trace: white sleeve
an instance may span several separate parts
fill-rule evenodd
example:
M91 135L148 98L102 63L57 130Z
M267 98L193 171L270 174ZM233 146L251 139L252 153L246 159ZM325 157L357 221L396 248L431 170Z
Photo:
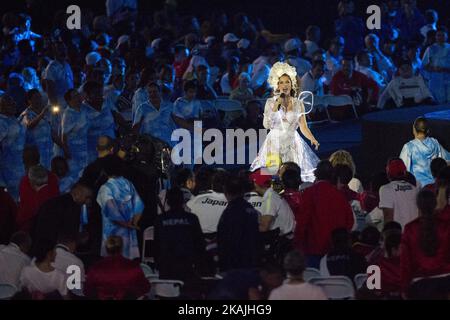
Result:
M271 191L268 195L264 197L262 205L261 214L262 216L267 215L272 216L275 218L277 214L278 201L274 197L272 192Z
M384 208L389 209L393 209L394 207L394 199L393 194L390 189L391 188L387 188L387 186L382 186L379 191L380 197L379 207L380 209Z
M404 163L408 171L411 172L411 157L410 150L408 146L408 144L405 144L402 149L399 157Z
M273 106L275 101L272 99L268 99L266 102L264 112L263 124L264 128L269 129L271 129L273 126L273 119L274 113L272 110Z

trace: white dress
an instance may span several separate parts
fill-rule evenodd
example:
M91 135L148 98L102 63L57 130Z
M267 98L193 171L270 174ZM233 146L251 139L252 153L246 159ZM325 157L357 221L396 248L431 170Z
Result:
M299 122L300 118L304 113L303 105L296 99L294 99L293 110L289 111L285 113L282 108L274 113L273 108L275 102L275 98L269 98L266 103L265 107L263 124L265 128L270 130L257 156L250 167L250 172L260 168L267 167L267 164L275 157L279 156L282 163L287 162L294 162L300 165L302 181L307 182L313 182L315 179L313 172L315 169L319 159L313 151L301 137L297 130L299 126Z

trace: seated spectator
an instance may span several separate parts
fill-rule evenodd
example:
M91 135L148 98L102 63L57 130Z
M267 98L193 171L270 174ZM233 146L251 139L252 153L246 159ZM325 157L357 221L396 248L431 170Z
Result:
M260 224L259 228L260 232L277 231L277 228L280 235L288 237L292 236L295 226L295 218L291 208L286 200L280 197L280 195L274 191L270 185L272 177L270 175L266 174L261 170L257 170L250 175L250 177L254 183L255 189L258 194L263 197L263 202L261 211Z
M235 128L239 128L244 130L253 129L257 130L264 129L263 124L263 116L261 104L258 100L251 100L246 103L245 108L245 115L242 115L231 122L230 127Z
M183 208L185 202L183 192L180 188L175 187L167 192L167 203L170 208L168 211L158 216L155 222L155 259L160 278L165 279L179 279L184 281L191 280L200 274L200 269L203 265L202 260L205 256L205 243L199 221L196 215L186 212Z
M425 104L433 104L433 97L424 80L421 75L414 76L411 63L408 59L401 62L399 69L399 76L394 78L388 85L379 100L377 107L381 109L385 108L388 105L392 105L392 100L396 107L404 107L415 106ZM388 99L392 99L391 103Z
M244 199L248 202L260 213L261 213L263 202L263 197L261 196L256 192L254 184L250 177L251 172L249 172L245 171L240 173L239 177L242 179L244 187Z
M320 263L320 259L331 249L331 235L332 231L338 228L346 228L349 232L354 224L353 214L351 207L345 197L333 184L333 167L329 161L320 161L315 171L316 181L314 185L304 190L299 212L299 224L297 222L294 237L294 244L296 248L300 248L305 253L307 260L307 266L318 268ZM333 220L329 219L330 212L333 212Z
M352 177L352 169L347 165L339 164L334 167L334 175L337 189L343 193L350 205L351 205L354 217L354 224L352 230L358 229L358 223L357 216L361 214L362 210L360 200L360 194L354 191L349 188L348 184Z
M19 229L26 232L30 232L35 222L35 218L41 205L45 203L46 201L59 195L58 182L56 177L54 174L50 173L41 165L37 165L29 168L27 175L21 181L19 193L20 197L20 201L18 213L16 220L17 225Z
M348 185L351 190L357 193L361 193L365 190L363 190L363 186L360 180L355 177L356 171L356 167L354 163L352 155L347 151L343 150L337 150L330 156L329 160L334 168L336 165L341 164L346 165L350 167L352 171L352 177Z
M356 57L357 64L355 70L362 73L376 82L379 89L379 93L383 91L387 84L385 78L379 73L373 69L373 59L372 54L366 50L360 52Z
M51 165L51 172L55 175L57 176L58 180L60 193L63 194L69 192L71 188L76 181L74 181L73 177L69 175L69 167L66 159L60 156L59 156L52 158Z
M208 66L201 64L196 69L195 76L198 81L198 83L197 98L201 100L214 100L218 97L214 89L210 86L209 81L210 71Z
M302 54L301 48L302 44L299 38L290 38L284 45L284 49L286 56L285 61L290 65L295 67L297 72L297 76L301 78L306 73L311 70L311 63L306 60L301 58Z
M224 191L228 204L221 217L217 229L217 240L220 271L225 271L242 268L251 268L257 266L259 259L260 246L259 242L258 221L259 213L243 198L244 191L241 179L233 177L225 181Z
M412 299L447 299L449 291L450 277L448 275L450 272L450 250L449 245L450 215L445 211L436 211L437 200L435 194L428 190L424 190L419 193L417 197L417 205L419 209L419 217L406 225L402 239L401 246L401 281L403 294ZM442 191L448 198L449 180L446 180L442 187ZM427 277L442 275L442 277L434 278ZM449 178L449 170L444 170Z
M369 261L374 251L379 248L380 244L381 233L376 227L372 226L366 226L362 231L360 235L360 241L353 244L352 249L355 252L365 257L366 261Z
M346 276L353 280L356 274L362 273L366 273L367 265L365 258L361 255L353 251L351 247L351 241L349 232L344 228L337 228L332 233L332 248L322 259L320 263L320 273L328 277L328 275L335 276L335 275Z
M186 204L190 212L194 213L199 219L202 231L206 234L216 233L218 224L223 212L227 206L227 200L224 194L223 183L227 176L225 171L220 170L213 174L211 189L201 193L189 200Z
M367 50L372 56L374 60L374 65L376 69L386 81L389 81L395 73L395 67L391 59L387 56L380 50L379 43L379 37L373 33L369 33L365 38L365 45Z
M434 10L430 9L426 11L424 16L426 24L425 24L420 28L420 32L423 38L426 39L427 35L430 30L432 30L436 31L437 29L437 23L439 19L438 13Z
M323 76L325 73L325 62L318 60L313 62L312 68L306 73L305 73L301 79L300 86L300 91L311 91L314 95L314 108L311 113L319 117L319 113L322 113L322 116L325 116L323 107L321 107L322 103L322 98L320 98L324 96L324 86L323 86L325 79Z
M429 190L436 193L438 191L437 188L438 183L437 182L437 178L442 170L446 168L448 166L447 162L443 158L437 157L432 160L430 164L430 168L432 176L434 180L434 183L431 183L424 186L424 189Z
M228 58L227 65L227 71L222 77L220 83L221 90L223 95L229 95L232 91L238 87L239 79L239 58L235 56L232 56Z
M176 170L173 174L171 178L171 184L172 188L179 188L183 192L184 204L184 210L189 212L189 208L185 204L194 197L192 193L195 188L195 175L190 169L181 167ZM167 212L170 208L167 202L167 189L163 189L159 194L159 198L162 206L158 206L158 213Z
M175 76L177 81L179 81L182 79L185 72L189 65L190 60L189 57L189 50L183 45L176 45L174 51L175 51L175 55L173 65L175 72Z
M407 142L403 147L400 154L400 157L405 164L407 171L415 177L420 187L422 187L433 182L433 177L430 168L432 159L440 157L450 161L450 153L440 144L438 140L430 136L431 132L429 123L425 117L419 117L414 121L413 128L414 140Z
M40 300L50 296L68 299L68 289L66 283L66 275L53 267L56 255L55 248L55 244L53 241L42 239L37 243L35 251L35 258L34 263L23 268L20 278L20 282L23 288L31 294L34 300Z
M103 258L92 266L88 271L86 284L84 292L86 296L92 299L109 300L113 300L136 299L148 293L150 289L150 284L145 277L138 261L132 261L122 256L123 245L123 241L121 237L117 236L110 236L105 243L106 249L108 256Z
M7 244L9 241L11 236L16 228L17 204L11 196L4 187L4 183L0 180L0 244Z
M305 31L306 39L304 42L306 49L304 55L308 58L312 60L314 52L316 52L319 48L320 50L319 45L321 32L320 27L313 25L309 25Z
M330 85L331 94L336 95L347 95L351 96L356 107L357 107L363 111L369 106L375 105L378 98L379 90L377 83L360 72L354 70L354 64L352 58L344 58L342 61L342 68L334 75Z
M53 265L56 269L61 271L62 273L67 274L68 268L71 266L77 266L80 270L80 280L84 286L85 278L85 270L84 265L81 259L75 255L77 247L77 236L68 234L60 234L56 247L56 255L55 260Z
M13 234L8 245L4 246L0 245L0 284L6 284L13 285L18 289L20 286L20 277L23 267L30 265L31 261L28 254L31 248L31 239L29 235L20 231Z
M421 48L420 45L415 42L414 42L407 44L406 59L407 59L411 62L413 70L413 75L416 76L420 74L421 74L422 68L421 52Z
M192 132L194 131L194 121L199 120L201 116L202 108L201 102L197 98L198 86L197 81L193 80L189 81L186 81L183 87L184 92L184 96L177 99L174 103L173 108L172 117L174 121L178 127L186 129Z
M345 43L344 38L340 37L335 37L330 43L327 51L325 56L326 68L328 72L325 73L326 79L326 84L330 86L332 79L337 72L341 69L341 65L343 57L344 43Z
M306 267L303 254L296 250L288 253L285 258L283 264L287 277L286 282L277 288L273 289L269 296L269 300L328 300L322 288L304 281L303 277L303 273Z
M415 200L419 189L405 180L406 173L407 173L405 165L401 159L394 158L389 160L386 169L387 176L390 182L387 184L381 187L379 192L380 196L379 208L383 211L384 223L395 221L400 223L403 227L408 223L417 218L417 208Z
M242 72L239 76L238 80L239 84L236 88L231 91L229 98L234 100L238 100L239 101L244 105L250 100L254 99L253 91L250 87L250 83L251 79L249 74L244 72Z

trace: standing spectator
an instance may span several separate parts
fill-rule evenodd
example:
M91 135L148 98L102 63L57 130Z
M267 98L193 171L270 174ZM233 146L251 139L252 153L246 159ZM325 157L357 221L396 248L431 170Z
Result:
M19 183L24 173L24 170L22 162L22 154L25 142L25 130L21 124L15 119L16 111L16 104L12 98L6 94L0 95L0 148L2 151L0 154L0 179L2 178L11 196L17 201L19 194Z
M284 269L287 274L286 282L277 288L273 289L269 296L269 300L328 300L323 290L319 287L306 282L303 278L303 273L306 266L303 254L296 250L288 253L284 259Z
M88 271L86 284L84 292L86 296L92 299L107 300L113 300L136 299L147 294L150 289L150 282L146 279L138 261L132 261L123 256L123 239L119 236L110 236L105 242L106 253L109 255L93 265Z
M227 271L233 269L255 267L258 263L259 244L258 223L258 213L243 197L244 193L241 179L233 177L225 182L225 194L228 204L221 217L217 229L217 239L218 245L219 263L221 271Z
M20 288L20 275L24 267L30 265L31 260L27 254L31 248L31 239L29 235L20 231L15 233L11 236L9 244L6 246L0 246L0 283L13 285L17 288Z
M123 164L119 158L113 157L108 157L104 164L105 175L109 178L100 188L96 199L101 209L103 224L103 241L101 251L102 256L106 256L105 244L109 236L114 235L121 236L123 241L123 254L125 258L132 259L140 257L137 236L138 224L144 209L143 203L132 183L123 177Z
M419 193L417 197L417 205L419 209L419 217L406 225L402 239L401 246L401 275L402 289L404 294L408 294L408 297L414 299L446 299L448 294L450 279L448 275L450 271L450 232L450 216L444 211L435 211L437 203L436 196L430 191L424 190ZM442 277L431 279L425 278L431 276L442 275ZM448 184L445 190L448 197Z
M443 158L437 157L432 160L430 164L430 168L431 174L434 180L434 182L424 186L423 188L431 191L437 193L438 181L438 177L441 171L447 167L448 166L447 162Z
M400 34L402 35L402 39L406 41L417 39L420 35L420 29L426 22L424 17L416 6L416 0L401 0L401 7L396 16L395 23L396 27L400 30Z
M400 157L405 164L407 170L413 174L420 184L423 187L434 182L433 176L431 170L431 161L438 157L443 158L450 161L450 155L440 144L435 138L430 137L431 133L428 122L425 117L419 117L414 121L413 128L414 140L410 141L404 145L400 154Z
M326 77L326 84L329 85L332 80L333 76L341 69L341 63L343 58L342 53L343 55L344 42L345 44L344 38L340 37L335 37L337 38L332 39L330 43L327 51L325 57L326 66L327 72L325 73Z
M399 223L404 227L408 223L416 218L418 213L415 201L418 192L418 188L405 180L407 169L404 163L401 159L395 158L388 161L386 172L390 183L387 184L381 187L379 192L380 198L379 208L383 211L384 219L385 224L391 221L395 221Z
M435 43L427 48L424 54L422 62L424 68L429 74L429 85L436 101L439 103L445 103L450 101L450 44L447 42L448 38L448 30L444 27L440 27L436 33L436 43Z
M336 34L344 38L345 42L345 53L350 55L354 55L363 48L363 39L365 31L365 27L364 23L362 19L353 15L354 9L354 2L351 0L341 0L338 5L338 10L339 18L335 21L334 25Z
M372 33L365 37L365 46L368 51L372 56L374 60L374 65L376 69L382 76L386 81L389 81L395 73L395 67L391 59L384 54L380 49L379 44L379 38L376 34Z
M66 283L66 275L53 267L56 255L55 248L55 243L52 241L43 239L38 242L35 252L35 260L33 264L23 268L20 278L20 282L23 288L29 292L34 300L40 300L50 296L59 295L60 298L68 299L68 289Z
M301 177L299 174L299 172L293 169L286 169L281 176L282 185L284 189L281 195L288 203L294 215L296 223L301 223L300 218L301 217L297 217L300 208L300 204L302 200L302 193L299 189L301 182Z
M428 38L427 37L428 32L432 30L436 31L437 29L437 23L439 19L438 13L434 10L430 9L425 12L425 18L426 24L424 25L420 28L420 32L423 38L424 39Z
M49 101L51 105L58 105L61 107L65 105L65 101L64 96L68 90L74 88L72 70L67 61L67 46L62 42L58 42L53 45L54 60L51 61L46 68L41 78L45 80Z
M319 27L315 25L309 25L305 31L306 39L304 42L306 49L305 55L307 58L312 59L313 57L314 52L315 52L320 49L319 45L318 45L320 41L321 31Z
M195 214L186 212L183 208L185 202L183 192L178 188L173 188L167 192L166 199L170 208L169 211L158 216L155 222L155 257L160 278L165 279L179 279L184 281L190 280L199 274L199 268L203 265L202 260L205 256L205 242L198 218Z
M69 174L69 167L66 159L62 157L58 156L52 159L51 164L51 171L53 174L57 176L59 189L61 194L66 194L64 193L70 192L71 187L73 186L76 181Z
M25 110L27 101L26 100L26 92L24 88L24 79L22 75L14 72L9 74L7 82L7 88L6 93L13 98L16 104L17 108L16 112L16 116L18 116Z
M132 103L134 94L137 88L137 84L139 79L139 74L133 71L129 71L125 76L125 84L124 88L121 92L116 101L115 106L117 110L128 124L132 122Z
M307 260L307 266L318 268L323 255L327 253L331 247L331 235L332 231L338 228L345 228L350 231L354 223L352 210L344 195L333 185L333 167L329 161L320 161L315 172L316 180L314 185L304 190L302 200L299 211L299 220L296 226L294 237L294 245L305 253Z
M77 247L77 236L69 234L62 234L58 236L58 241L56 247L56 255L55 259L54 264L55 269L59 270L66 275L69 267L73 266L77 266L80 270L80 279L83 287L85 280L85 269L82 260L75 255Z
M176 172L171 175L171 184L172 188L178 187L183 193L184 203L184 210L188 212L190 211L186 204L190 200L194 197L192 193L194 191L196 183L194 173L190 169L186 168L179 168ZM160 206L158 206L158 213L167 212L170 208L167 202L167 189L163 189L159 194Z
M284 45L284 49L286 56L286 62L291 65L295 67L297 72L297 76L301 78L304 74L311 70L311 63L300 57L302 56L301 47L302 44L299 38L290 38Z
M82 99L77 90L73 89L66 92L64 96L68 106L63 112L61 124L61 133L65 156L69 163L70 175L77 180L88 163L88 129L89 125L87 115L85 110L82 106Z

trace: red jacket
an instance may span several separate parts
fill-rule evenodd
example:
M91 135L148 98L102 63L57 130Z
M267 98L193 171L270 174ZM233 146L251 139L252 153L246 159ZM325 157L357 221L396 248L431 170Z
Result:
M129 298L135 299L148 293L150 289L150 285L143 272L138 261L132 261L120 255L106 257L99 261L90 268L86 277L85 293L88 297L95 298L102 300L121 300Z
M20 201L16 222L19 230L29 232L33 223L33 219L37 213L41 205L48 200L59 195L58 179L56 175L50 172L48 173L48 183L42 187L37 191L33 189L29 180L28 176L24 176L21 181L19 189Z
M419 277L424 277L450 273L450 206L447 206L443 211L437 214L436 219L436 227L438 242L438 246L436 254L431 257L426 256L420 246L421 218L419 217L406 225L402 236L401 249L401 258L402 286L403 292L407 292L408 287L413 279Z
M14 200L9 193L4 190L4 188L0 187L0 244L5 244L9 243L11 236L15 230L15 221L17 213L17 206Z
M376 264L380 267L381 275L381 291L384 295L401 294L401 277L400 258L398 257L387 258L382 256Z
M324 255L331 249L331 232L337 228L345 228L350 232L354 222L353 214L350 205L344 195L333 185L327 181L318 181L312 186L304 190L298 213L298 219L294 235L294 245L308 255Z
M342 71L338 71L333 77L330 86L330 90L332 95L351 95L352 91L352 88L359 88L367 92L367 89L371 89L371 95L368 100L374 102L378 100L379 89L377 83L373 80L361 73L357 71L353 71L351 78L347 78Z
M283 192L282 196L288 203L290 207L294 214L295 218L298 224L298 210L299 210L302 197L302 192L298 190L292 189L287 189Z

